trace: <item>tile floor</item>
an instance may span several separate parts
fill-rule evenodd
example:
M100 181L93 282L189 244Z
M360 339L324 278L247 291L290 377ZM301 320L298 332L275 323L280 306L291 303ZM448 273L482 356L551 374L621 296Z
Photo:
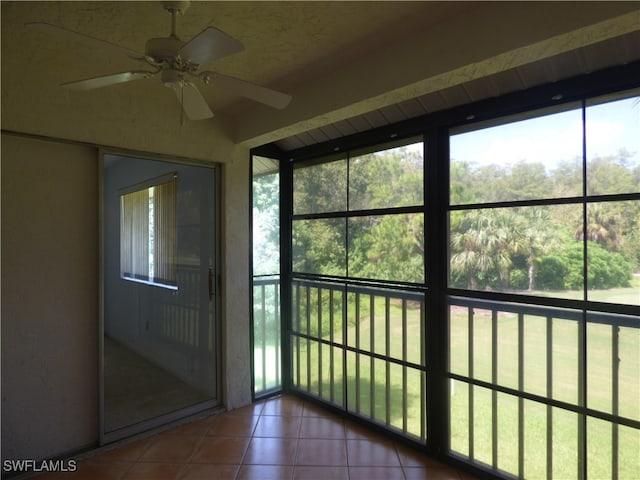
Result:
M397 479L446 480L471 480L469 476L355 423L296 397L281 396L222 414L194 421L95 455L78 462L78 469L74 472L35 476L38 480L81 479L210 480L234 479L281 480L393 480Z

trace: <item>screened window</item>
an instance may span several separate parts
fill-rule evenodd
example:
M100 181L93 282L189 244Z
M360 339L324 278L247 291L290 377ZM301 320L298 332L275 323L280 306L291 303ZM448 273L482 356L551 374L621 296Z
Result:
M412 140L351 150L327 144L318 147L318 158L293 158L285 171L292 174L290 274L287 310L290 314L290 377L293 388L481 470L504 478L638 478L640 434L640 372L638 368L640 340L640 90L633 90L551 106L542 100L538 109L531 109L533 93L512 104L513 98L472 105L486 121L452 125L463 117L459 108L428 117L422 130L428 145ZM396 126L414 133L422 128L422 118ZM507 110L514 114L495 118Z
M176 199L177 176L173 174L166 177L149 181L144 184L131 187L121 194L121 242L121 278L173 288L177 288L176 260L177 256Z
M450 139L449 287L499 292L513 292L539 296L640 305L640 202L632 196L640 192L640 98L633 91L620 98L597 98L582 104L565 106L558 112L531 112L528 119L508 119L501 125L477 125L470 130L455 132Z
M531 113L533 118L504 119L501 125L476 125L473 130L457 132L450 139L450 174L451 178L450 201L451 205L570 197L582 195L582 112L577 104L571 110L552 113L544 111Z
M420 286L425 280L424 172L423 145L421 139L407 139L400 142L373 147L367 150L346 152L344 156L319 159L293 166L293 214L291 222L292 248L291 315L292 381L295 388L424 443L427 427L425 397L427 377L425 333L426 305L425 293Z
M280 184L279 161L270 158L254 155L252 159L252 223L253 231L252 254L253 286L252 336L253 342L253 385L255 398L267 395L282 388L281 368L282 364L281 349L281 299L280 276Z
M498 471L525 478L637 478L640 375L638 368L640 333L637 315L625 315L640 304L640 98L635 90L613 97L593 99L559 112L531 112L538 116L487 127L481 124L450 136L449 287L456 293L449 296L449 387L450 450L455 454ZM511 294L537 296L535 305Z
M344 158L324 163L308 166L294 170L293 194L294 198L294 214L310 214L343 211L347 209L347 162Z
M412 139L363 151L348 152L347 157L327 158L294 167L293 176L292 267L292 272L383 281L418 283L424 282L424 163L422 142Z

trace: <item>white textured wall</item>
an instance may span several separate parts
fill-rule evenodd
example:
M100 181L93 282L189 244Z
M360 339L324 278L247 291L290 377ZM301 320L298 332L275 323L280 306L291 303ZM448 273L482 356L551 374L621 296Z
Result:
M98 163L95 149L2 135L1 178L2 265L1 276L1 305L2 459L40 459L82 449L98 442L98 219Z
M250 180L248 151L239 148L232 162L223 165L223 201L225 214L223 220L224 235L222 257L223 281L223 316L226 320L223 324L224 361L223 388L227 407L231 409L246 405L251 401L250 357L250 308L249 235L249 190Z
M99 287L98 256L98 153L96 149L2 134L1 180L2 185L2 458L48 458L74 452L98 444L98 291ZM249 312L249 151L236 146L232 157L210 159L229 163L223 167L222 200L222 324L223 402L229 408L237 408L251 402Z

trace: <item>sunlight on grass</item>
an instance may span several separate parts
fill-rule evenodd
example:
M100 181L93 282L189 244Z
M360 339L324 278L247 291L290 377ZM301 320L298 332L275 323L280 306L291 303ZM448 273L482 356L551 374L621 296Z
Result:
M424 435L425 396L426 375L421 371L370 356L367 352L421 365L426 355L419 339L424 335L423 310L417 302L407 302L404 320L402 301L393 299L386 304L385 298L360 295L357 322L353 318L356 313L355 296L351 298L347 309L350 320L345 330L347 344L364 352L359 354L319 343L302 339L294 341L294 380L300 372L300 388L371 420L398 429L418 438ZM542 478L547 476L547 455L551 456L551 473L554 478L577 478L579 471L579 414L454 380L450 384L450 450L513 475L523 473L526 478ZM527 392L578 406L579 399L580 322L573 320L526 315L522 319L522 337L518 335L518 314L496 311L496 378L499 385L519 390L519 337L523 340L522 389ZM587 407L612 414L612 346L614 332L618 335L619 378L618 411L620 415L640 421L640 328L621 327L617 332L609 325L588 323L586 343L587 351ZM467 308L452 306L450 318L450 372L468 377L470 354L475 378L492 383L494 375L492 361L492 311L474 309L472 342L469 346L469 316ZM611 462L612 423L590 418L587 423L590 478L605 478L610 474ZM620 478L639 478L640 430L618 426L619 432L619 450L618 457ZM519 419L522 412L523 472L519 472ZM636 285L627 289L616 289L617 298L634 298ZM343 329L340 306L335 312L334 328ZM329 338L322 325L327 319L310 319L323 330L322 338ZM497 434L494 465L494 422ZM473 402L473 410L468 407L470 398ZM470 423L473 427L473 434L470 440ZM333 339L341 341L342 333ZM306 323L299 328L306 332ZM548 441L552 448L547 452Z
M640 274L634 274L631 278L629 287L605 289L593 289L587 291L588 300L593 301L611 303L617 303L629 305L640 305ZM584 295L583 290L564 290L560 291L544 290L535 290L529 293L533 295L545 297L558 297L578 300L582 300Z
M450 403L452 450L491 466L492 423L497 422L498 468L518 476L518 429L519 407L517 397L497 393L497 418L493 418L491 391L452 380ZM523 320L523 388L526 392L577 405L579 396L579 325L577 321L524 315ZM612 372L613 345L617 344L619 386L617 391L619 415L635 420L640 420L640 329L589 323L587 327L587 407L614 414ZM541 478L547 476L547 453L551 456L553 478L576 478L578 470L578 414L524 399L522 408L523 422L524 477ZM473 316L473 349L469 350L469 317L466 308L451 306L450 351L452 372L468 377L469 351L473 352L474 378L490 382L492 333L490 312L476 309ZM497 319L497 381L501 385L518 390L518 323L516 314L499 312ZM587 434L588 441L590 478L609 478L611 465L612 423L590 419ZM640 436L638 430L625 427L624 438L620 433L618 459L620 471L630 476L619 478L640 478L638 455L640 451ZM469 451L469 398L473 398L473 453ZM550 421L552 450L547 452L547 427Z

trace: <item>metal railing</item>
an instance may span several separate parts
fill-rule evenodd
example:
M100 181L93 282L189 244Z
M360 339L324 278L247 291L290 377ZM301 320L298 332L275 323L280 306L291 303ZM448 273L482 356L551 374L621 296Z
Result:
M522 477L555 477L567 475L582 478L601 476L600 466L590 460L598 446L596 430L603 431L608 453L597 452L598 457L606 456L607 477L623 478L630 470L622 461L630 456L629 433L640 429L640 382L636 366L640 319L635 316L463 297L448 297L449 313L448 377L450 454L501 475ZM357 284L342 281L297 279L291 281L291 323L287 336L291 350L291 381L294 389L423 444L427 436L427 349L425 293L409 289ZM254 278L254 340L256 391L268 391L272 385L267 380L271 376L280 386L280 281L278 277ZM268 348L274 347L279 354L273 356Z
M254 375L254 393L256 397L263 395L280 388L282 384L281 373L281 317L280 280L279 276L253 277L253 353Z
M292 283L292 324L291 329L293 386L298 389L375 423L422 442L426 442L426 406L424 400L426 393L425 298L422 292L336 282L295 279Z
M639 360L637 346L639 336L640 318L633 316L449 296L449 320L450 438L451 452L496 471L524 478L533 476L552 478L560 476L583 478L603 475L603 468L614 478L629 474L619 459L630 458L640 450L640 440L630 445L621 441L620 428L640 429L640 381L638 375ZM599 441L604 446L597 453L599 459L608 454L605 467L589 462ZM605 425L609 433L599 440L596 434L589 431L589 425ZM568 440L560 449L555 442L560 436ZM624 377L630 384L622 385ZM530 435L535 430L537 439ZM508 421L511 427L502 427Z
M213 330L213 317L210 313L208 303L204 303L203 296L202 270L200 266L178 265L177 270L177 280L178 290L170 292L164 290L154 309L154 313L149 322L148 330L154 337L177 349L198 349L204 352L212 352L214 339Z

